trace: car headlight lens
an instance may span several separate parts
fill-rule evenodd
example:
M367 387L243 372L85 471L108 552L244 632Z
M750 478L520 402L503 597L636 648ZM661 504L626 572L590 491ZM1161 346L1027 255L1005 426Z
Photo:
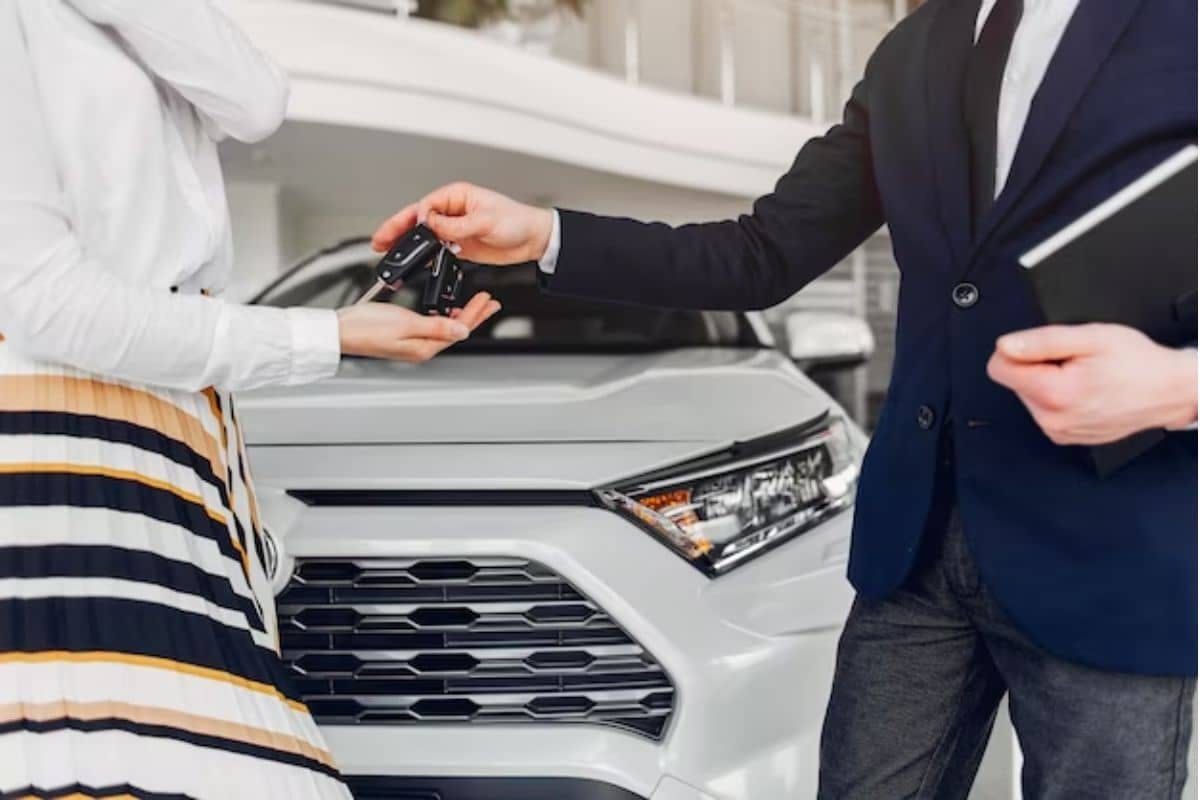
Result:
M853 504L858 475L858 453L844 420L836 419L806 430L788 443L775 440L769 447L736 447L727 453L689 464L671 474L655 474L629 485L600 490L599 498L608 508L629 517L661 538L690 562L710 575L718 575L840 513Z

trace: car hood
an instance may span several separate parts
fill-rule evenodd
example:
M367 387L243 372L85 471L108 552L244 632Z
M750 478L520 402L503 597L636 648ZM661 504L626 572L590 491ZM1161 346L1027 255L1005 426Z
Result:
M419 367L358 360L345 362L337 377L312 386L254 391L239 397L239 408L250 445L451 443L718 442L745 440L790 427L827 412L831 401L783 356L772 350L692 349L657 353L598 355L539 355L517 354L449 355Z

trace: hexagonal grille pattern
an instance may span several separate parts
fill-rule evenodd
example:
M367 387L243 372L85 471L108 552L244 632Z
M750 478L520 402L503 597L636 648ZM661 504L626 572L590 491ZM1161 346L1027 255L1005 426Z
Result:
M675 689L662 667L600 608L549 568L526 559L498 558L353 559L299 559L292 581L278 599L282 654L317 721L325 724L544 723L590 723L616 726L655 739L662 737L674 708Z

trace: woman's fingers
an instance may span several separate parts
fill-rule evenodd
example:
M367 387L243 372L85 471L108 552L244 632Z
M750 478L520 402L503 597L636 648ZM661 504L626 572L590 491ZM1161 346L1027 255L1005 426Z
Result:
M473 332L502 309L502 304L493 298L486 292L480 292L473 296L465 307L451 309L450 318L458 321L469 327Z
M482 304L481 310L476 317L472 326L472 330L476 329L501 310L502 306L500 302L489 297L486 303Z
M452 311L450 316L425 315L395 306L378 303L363 304L341 309L338 313L340 339L343 354L392 359L413 362L426 361L446 348L469 337L472 331L500 310L500 305L487 292L479 292L463 308Z
M484 291L472 297L466 306L452 311L452 316L473 331L501 310L501 304ZM426 361L431 359L454 344L454 342L431 340L422 341L410 340L404 344L411 344L411 357L405 360Z
M423 316L416 313L406 319L405 324L396 331L397 338L402 340L415 339L426 339L452 343L464 340L470 336L470 327L461 321L438 316Z
M493 302L491 296L485 292L480 292L473 296L461 310L458 320L473 330L485 319L484 314L489 304Z
M362 355L372 355L373 350L380 347L390 347L398 342L411 339L427 339L444 341L452 343L467 338L471 329L460 321L438 316L424 316L413 311L381 303L369 303L345 308L338 312L339 324L344 352Z
M502 310L502 305L499 301L491 300L488 305L482 317L477 325L487 321L489 319Z

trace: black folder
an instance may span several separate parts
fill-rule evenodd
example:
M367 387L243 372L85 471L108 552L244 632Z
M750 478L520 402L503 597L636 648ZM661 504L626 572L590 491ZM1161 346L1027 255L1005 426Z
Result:
M1020 258L1037 303L1048 324L1115 323L1137 328L1159 343L1175 347L1195 345L1197 338L1197 150L1193 145L1176 154ZM1090 448L1092 459L1101 477L1112 473L1165 438L1163 430L1148 430L1114 443Z

